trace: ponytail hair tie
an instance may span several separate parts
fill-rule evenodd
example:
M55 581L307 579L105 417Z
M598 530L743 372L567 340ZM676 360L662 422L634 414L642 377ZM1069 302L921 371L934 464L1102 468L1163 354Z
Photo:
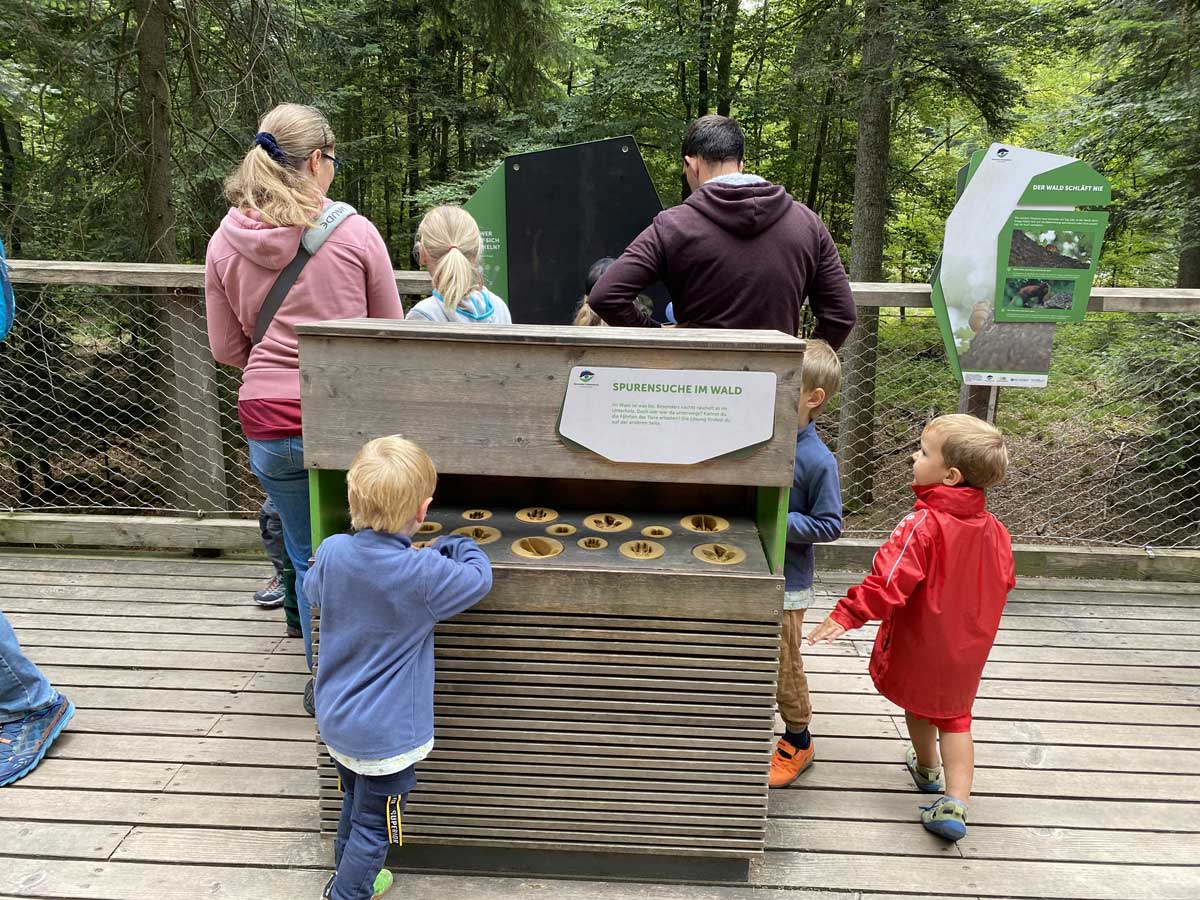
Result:
M460 248L456 245L449 245L448 249L447 247L447 252L449 252L449 250L459 249Z
M254 144L263 148L274 161L281 165L288 166L288 158L286 153L279 147L273 134L266 132L260 132L255 135Z

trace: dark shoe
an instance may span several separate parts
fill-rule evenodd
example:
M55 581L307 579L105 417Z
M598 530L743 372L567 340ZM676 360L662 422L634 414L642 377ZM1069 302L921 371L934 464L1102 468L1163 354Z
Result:
M285 596L285 591L281 578L277 575L270 580L266 586L254 594L254 602L262 608L277 608L283 605Z
M286 627L286 637L291 638L302 638L303 636L302 630L298 627L289 626Z
M315 702L314 697L315 683L314 679L310 678L305 687L303 694L303 705L306 712L311 716L315 716Z
M9 784L25 776L37 766L74 714L75 708L67 698L58 693L54 703L40 710L30 713L20 719L0 725L0 787Z

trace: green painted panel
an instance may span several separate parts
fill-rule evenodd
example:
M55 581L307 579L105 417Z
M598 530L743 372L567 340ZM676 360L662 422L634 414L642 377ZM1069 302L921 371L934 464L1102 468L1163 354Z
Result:
M346 472L338 470L309 469L310 506L310 524L312 535L313 553L326 537L345 531L351 525L347 499Z
M788 507L791 487L776 487L757 487L756 504L756 520L769 566L774 575L782 572L786 547Z
M477 222L483 239L483 252L481 262L485 283L488 288L505 300L509 300L507 239L507 219L505 173L505 166L502 164L488 176L464 206Z

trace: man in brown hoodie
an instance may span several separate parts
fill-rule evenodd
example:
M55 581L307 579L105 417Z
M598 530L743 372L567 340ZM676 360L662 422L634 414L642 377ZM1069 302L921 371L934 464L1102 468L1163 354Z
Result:
M587 298L590 306L610 326L657 327L635 298L660 279L672 295L676 320L683 326L717 328L775 329L794 336L799 332L802 305L807 297L817 321L813 336L839 348L856 322L855 306L844 267L829 232L816 214L791 198L783 187L743 172L744 137L739 125L730 118L710 114L692 122L682 142L683 165L692 192L684 203L661 212L606 271Z

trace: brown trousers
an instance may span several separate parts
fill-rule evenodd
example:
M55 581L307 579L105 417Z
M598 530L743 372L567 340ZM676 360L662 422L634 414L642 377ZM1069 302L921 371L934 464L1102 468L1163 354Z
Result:
M804 670L801 651L805 610L796 609L783 611L779 667L776 696L778 711L788 731L799 732L809 727L812 717L812 709L807 680Z

